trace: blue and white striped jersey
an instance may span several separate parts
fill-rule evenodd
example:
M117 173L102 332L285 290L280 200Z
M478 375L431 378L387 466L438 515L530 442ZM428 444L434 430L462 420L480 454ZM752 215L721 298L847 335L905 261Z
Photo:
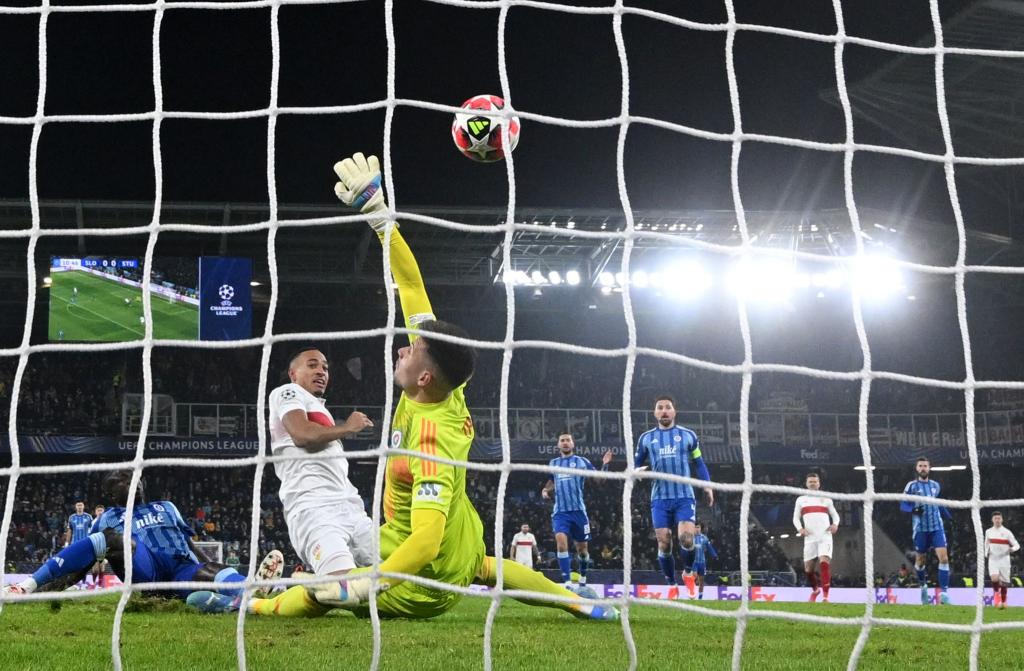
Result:
M552 473L550 477L554 483L555 502L553 513L576 511L587 512L583 497L584 486L586 478L582 476L560 473ZM567 457L557 457L549 461L549 466L587 470L597 470L588 459L574 454Z
M698 437L693 431L681 426L674 426L668 429L654 428L642 434L638 440L634 461L637 468L647 464L652 471L686 477L690 477L690 460L699 458L701 454ZM653 480L651 497L652 501L662 499L695 498L692 486L676 482L660 480Z
M152 552L166 556L189 559L199 562L198 558L189 548L188 541L194 534L173 503L166 501L157 501L134 506L133 514L132 537L147 546ZM119 533L123 533L123 520L125 511L124 507L113 507L106 510L102 516L93 524L93 534L110 528Z
M694 563L698 564L702 564L706 563L706 553L710 553L713 559L717 559L718 556L710 540L704 533L699 534L695 534L694 541Z
M923 505L915 502L908 502L915 508L920 507L923 511L919 514L913 514L913 533L944 530L942 518L942 507L938 505L927 504ZM909 482L905 488L904 493L914 495L930 497L938 497L940 490L940 485L937 481L916 479Z
M68 526L72 532L71 542L76 542L84 539L88 537L93 521L92 516L84 512L80 514L75 513L69 516L68 521Z

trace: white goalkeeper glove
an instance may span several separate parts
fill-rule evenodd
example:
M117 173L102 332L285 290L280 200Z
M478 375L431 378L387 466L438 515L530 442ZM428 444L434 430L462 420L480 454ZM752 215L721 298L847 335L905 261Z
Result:
M325 606L352 609L369 601L372 584L371 577L359 575L371 570L368 566L361 569L356 569L344 576L345 579L328 583L322 583L308 586L307 591L316 601ZM383 592L389 588L388 582L377 582L377 592Z
M335 164L334 170L340 180L335 186L335 194L342 202L364 214L373 215L367 222L377 233L383 233L389 220L388 216L388 207L383 194L379 159L373 155L367 157L357 152L351 158L347 158Z

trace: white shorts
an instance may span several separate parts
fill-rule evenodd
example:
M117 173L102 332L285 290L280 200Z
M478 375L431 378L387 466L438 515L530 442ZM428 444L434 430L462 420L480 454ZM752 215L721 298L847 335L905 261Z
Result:
M819 536L804 536L804 552L803 557L805 562L824 556L832 557L833 547L833 535L826 532Z
M528 568L533 569L533 555L528 555L524 557L518 557L514 560L518 563Z
M330 506L306 509L286 515L290 540L302 563L315 574L321 575L373 564L372 546L376 530L372 521L361 507L351 506Z
M1011 564L1009 556L1004 558L995 560L990 558L988 563L989 565L989 576L998 576L1000 582L1008 584L1011 582Z

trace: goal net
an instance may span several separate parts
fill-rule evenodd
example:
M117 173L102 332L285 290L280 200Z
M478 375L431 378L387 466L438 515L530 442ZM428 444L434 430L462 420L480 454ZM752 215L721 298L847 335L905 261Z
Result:
M917 46L860 37L846 32L843 2L833 1L832 30L793 29L739 20L732 0L724 1L724 22L697 21L623 0L594 5L514 0L435 0L437 4L468 11L495 11L498 72L495 92L506 100L505 116L518 115L524 123L522 155L532 130L544 126L608 130L615 134L614 150L588 160L614 164L614 180L624 221L621 229L557 227L521 220L517 153L504 162L508 193L504 222L486 227L409 211L391 164L403 151L393 140L399 111L415 108L447 117L459 111L457 105L401 97L397 71L402 54L396 38L396 2L367 3L382 9L386 79L383 97L355 104L285 107L279 100L289 72L281 52L280 16L294 6L337 4L332 0L263 0L158 2L151 4L56 4L43 0L40 4L0 5L0 18L38 21L38 92L34 111L0 116L0 126L27 129L29 223L0 231L5 250L24 244L27 294L21 342L0 352L12 364L7 435L12 461L0 474L7 482L0 536L0 570L5 570L9 536L21 478L44 473L100 473L129 467L133 472L127 516L145 468L253 468L246 588L257 588L262 491L267 466L281 460L269 455L266 425L258 421L259 452L253 457L207 459L147 455L147 440L176 426L173 405L154 391L154 348L261 348L257 416L265 417L272 347L283 342L383 337L384 407L379 446L347 456L378 461L372 497L373 520L379 524L386 458L409 453L389 445L390 421L396 404L391 352L407 332L401 325L386 244L382 280L388 315L387 325L371 330L289 334L274 328L279 299L278 238L299 227L361 225L368 217L356 215L290 219L281 216L278 193L281 126L293 120L325 116L355 117L366 111L383 110L382 158L385 193L397 220L468 236L499 234L503 241L494 254L508 311L503 338L471 341L482 350L501 353L499 423L501 454L497 463L456 462L425 454L420 458L499 476L494 528L485 531L488 544L500 555L509 531L504 525L507 483L515 473L575 472L514 461L508 424L510 371L515 358L529 348L624 360L621 401L625 470L585 473L588 478L622 483L622 596L600 600L619 609L631 670L639 664L630 614L639 605L655 605L687 615L735 619L731 668L741 668L748 623L757 618L809 622L860 630L847 665L856 669L875 626L938 630L970 635L970 668L977 668L982 634L995 629L1024 629L1024 622L984 622L983 507L1020 507L1024 499L982 499L975 397L979 389L1024 390L1022 381L975 378L965 284L969 276L1017 276L1022 267L968 263L969 229L958 194L958 173L966 166L1024 166L1024 158L969 155L959 152L951 128L945 70L951 56L1019 62L1024 51L947 46L938 0L924 3L931 18L931 45ZM774 373L859 385L856 431L866 485L862 492L826 492L832 499L862 506L864 525L869 530L876 502L927 502L927 498L882 491L876 486L868 412L873 386L881 380L949 390L964 397L965 447L972 479L969 499L943 501L948 507L971 513L977 557L975 610L969 624L878 617L875 612L873 533L864 534L864 609L862 617L833 617L751 607L749 525L754 494L801 495L809 489L755 482L751 390L756 377ZM960 350L966 375L955 380L899 373L874 365L863 309L865 286L853 280L848 286L859 364L841 370L759 361L750 324L752 294L736 293L736 321L742 342L742 360L732 365L644 345L638 334L635 304L639 281L632 258L639 243L687 248L699 254L735 262L741 275L761 263L811 263L827 272L860 268L870 257L871 234L855 199L854 160L864 153L910 159L940 166L955 225L955 260L943 265L891 260L898 270L952 279ZM740 602L736 610L716 610L688 602L645 599L632 593L634 489L642 482L658 479L703 486L742 497L738 522ZM131 411L124 433L138 435L132 452L119 462L26 466L19 438L19 417L31 409L21 393L32 357L49 352L98 352L120 349L140 350L144 395ZM226 343L154 339L151 273L158 240L167 235L215 236L265 234L271 284L266 319L254 338ZM638 357L729 375L739 380L738 444L743 477L738 483L712 482L635 469L632 447L643 428L635 425L633 387ZM144 338L126 343L44 343L32 337L40 285L38 247L42 239L144 235L146 239L142 291ZM41 139L60 125L147 123L151 135L154 193L151 223L129 227L47 226L41 218ZM564 340L523 340L516 337L517 292L515 242L522 233L540 233L565 238L596 240L616 247L620 266L607 269L621 299L626 337L620 348L583 347ZM162 125L173 121L247 120L265 121L266 220L231 225L187 223L163 218L167 148L162 143ZM550 116L519 105L510 50L515 31L510 16L527 10L604 23L612 35L621 88L616 113L600 120ZM165 100L162 68L168 52L189 47L164 43L162 25L181 12L240 12L269 9L269 100L253 109L183 110ZM753 145L809 150L839 157L852 246L845 255L830 255L760 244L761 229L752 230L740 183L742 156ZM735 219L734 240L709 242L637 223L625 166L630 134L640 128L651 128L728 147L728 182ZM133 113L52 113L47 75L51 25L85 15L141 14L150 16L152 108ZM745 130L749 102L736 74L736 41L750 35L766 35L818 43L831 50L836 104L842 113L844 137L835 143ZM635 97L624 25L629 20L721 37L730 116L723 132L634 113L631 104ZM860 142L846 74L846 53L851 47L926 59L937 107L941 147L928 151ZM112 628L111 651L114 669L122 669L121 625L130 594L141 590L228 587L228 583L137 583L129 561L123 584L108 591L121 593ZM508 596L499 561L497 586L486 592L447 586L471 598L491 600L484 623L483 667L492 669L492 635L500 606ZM361 71L339 40L329 75L341 86ZM12 602L90 596L84 593L4 596L4 616L13 616ZM237 668L247 669L244 607L238 612ZM380 620L372 599L373 669L379 668L382 635ZM436 311L443 317L444 293L434 290ZM551 601L545 594L516 592L512 596ZM436 63L437 76L464 64ZM404 579L432 586L424 577L403 575ZM347 155L362 147L338 148Z

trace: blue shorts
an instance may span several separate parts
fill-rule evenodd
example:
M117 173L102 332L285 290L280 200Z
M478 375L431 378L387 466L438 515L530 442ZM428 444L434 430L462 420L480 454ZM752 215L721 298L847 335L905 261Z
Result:
M195 575L203 565L188 558L173 556L154 552L143 543L136 540L135 549L133 555L133 583L167 582L178 581L184 582L193 580ZM173 594L185 598L192 590L173 590Z
M591 539L589 520L585 512L581 511L565 511L552 514L552 524L554 533L561 533L566 534L573 542L587 542Z
M679 522L695 522L695 500L691 498L675 498L673 499L654 499L651 503L652 521L655 529L663 528L674 529Z
M706 562L701 562L699 563L694 563L692 569L693 573L703 576L706 575Z
M916 552L923 554L928 552L929 549L946 548L947 542L943 528L933 531L919 531L914 534L914 544Z

